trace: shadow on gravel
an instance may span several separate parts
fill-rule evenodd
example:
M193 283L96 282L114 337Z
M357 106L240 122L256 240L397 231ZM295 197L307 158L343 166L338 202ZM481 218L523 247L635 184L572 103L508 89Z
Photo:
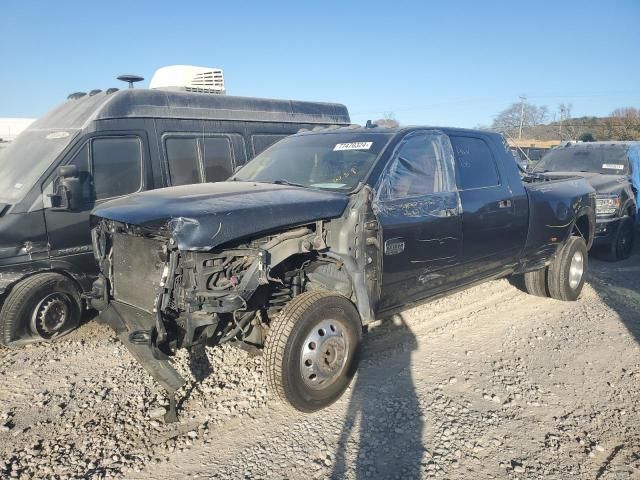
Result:
M425 448L422 443L423 417L411 375L411 354L417 347L416 337L407 325L400 313L399 314L386 321L394 324L390 331L376 338L365 335L362 347L362 358L367 359L369 350L380 350L376 343L390 338L395 343L393 357L371 366L362 365L352 389L352 394L338 443L331 479L343 479L353 468L356 479L371 478L389 478L416 479L421 477L421 463Z
M188 400L194 389L200 385L213 371L213 370L206 353L206 347L201 344L197 344L189 349L189 357L188 361L190 370L195 380L185 393L179 400L177 404L177 410L179 411L184 403Z
M639 345L640 343L640 234L636 234L634 251L631 257L623 261L611 262L600 259L596 251L590 255L589 275L588 280L599 295L603 302L618 314L621 320Z

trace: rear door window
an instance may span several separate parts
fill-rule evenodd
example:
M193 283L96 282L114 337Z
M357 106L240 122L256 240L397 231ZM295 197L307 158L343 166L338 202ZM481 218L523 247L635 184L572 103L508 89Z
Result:
M96 200L110 198L129 194L140 190L142 181L142 143L138 137L103 137L94 139L91 146L92 170L93 184Z
M491 151L489 147L484 140L476 137L456 136L450 136L451 142L454 150L456 171L456 182L460 190L466 190L480 188L492 187L500 185L500 180L496 164Z

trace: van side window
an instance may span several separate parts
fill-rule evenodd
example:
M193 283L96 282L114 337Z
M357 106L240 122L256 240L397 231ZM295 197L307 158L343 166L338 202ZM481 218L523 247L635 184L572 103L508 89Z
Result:
M489 147L484 140L475 137L455 136L450 136L455 155L456 177L458 188L462 190L498 186L500 181L495 161Z
M226 135L219 136L191 137L176 136L165 139L165 148L168 165L170 182L172 186L198 183L203 181L210 182L224 181L233 174L234 164L231 139Z
M253 146L254 156L259 154L274 144L287 136L288 135L266 134L256 134L251 137L252 144Z
M204 163L204 181L209 182L223 181L230 177L233 172L233 162L231 144L227 137L206 137L202 140L202 148Z
M200 182L199 164L197 146L197 139L193 138L174 138L166 138L165 145L170 177L171 181L171 185L180 185L191 184Z
M136 137L104 137L93 139L92 144L92 158L93 180L96 200L126 195L140 190L142 181L142 145L140 139Z

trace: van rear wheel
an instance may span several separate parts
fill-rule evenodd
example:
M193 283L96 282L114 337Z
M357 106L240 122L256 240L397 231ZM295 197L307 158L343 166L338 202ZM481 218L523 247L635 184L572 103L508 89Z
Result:
M81 303L80 294L74 283L69 278L57 273L43 273L28 277L15 285L6 298L0 312L0 343L6 346L14 346L35 341L51 340L69 332L78 325L81 317Z
M354 305L345 297L336 293L316 291L303 293L292 299L272 322L265 346L266 371L269 387L283 401L299 411L312 412L324 408L337 400L348 387L357 366L357 355L362 333L362 327L360 317Z

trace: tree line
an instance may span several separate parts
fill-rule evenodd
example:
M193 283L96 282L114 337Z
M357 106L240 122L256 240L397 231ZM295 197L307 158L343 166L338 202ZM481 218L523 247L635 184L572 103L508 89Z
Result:
M542 140L556 140L565 141L570 140L593 141L622 140L640 140L640 109L633 107L616 108L608 117L585 117L573 118L571 112L572 104L560 104L555 112L551 112L547 106L538 106L527 102L514 103L500 112L494 119L489 129L506 133L513 138L522 138Z

